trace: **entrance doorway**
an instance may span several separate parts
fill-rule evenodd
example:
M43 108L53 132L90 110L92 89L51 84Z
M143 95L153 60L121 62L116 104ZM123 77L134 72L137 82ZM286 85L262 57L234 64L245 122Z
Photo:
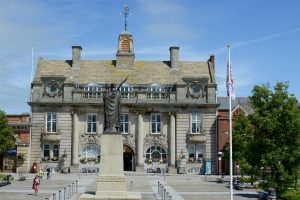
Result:
M124 145L123 148L123 167L124 171L134 171L134 152L131 147L130 147L126 145Z

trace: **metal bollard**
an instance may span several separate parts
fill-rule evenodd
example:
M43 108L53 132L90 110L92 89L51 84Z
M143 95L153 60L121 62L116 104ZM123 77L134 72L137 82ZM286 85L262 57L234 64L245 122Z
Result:
M49 200L49 198L46 198L46 200Z
M169 194L169 192L166 192L165 199L168 200Z
M158 180L158 195L159 193L160 182Z
M75 193L75 186L74 188L75 184L76 183L72 183L72 195L76 194Z
M172 200L172 196L169 196L169 200Z
M162 197L163 196L163 192L164 188L162 184L161 186L160 191L160 196Z
M68 198L71 199L71 185L68 185Z
M163 194L163 200L166 200L166 197L165 199L166 195L166 189L164 189Z
M61 190L59 190L59 195L58 199L61 200Z
M64 200L66 200L66 187L64 187Z
M56 195L57 194L53 193L53 200L56 200Z
M76 179L76 193L78 193L78 181Z

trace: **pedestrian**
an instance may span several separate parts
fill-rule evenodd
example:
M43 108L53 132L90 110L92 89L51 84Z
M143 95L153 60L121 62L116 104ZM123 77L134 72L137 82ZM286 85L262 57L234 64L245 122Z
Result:
M40 176L36 175L33 180L32 190L33 188L35 192L36 197L38 194L38 193L40 182L39 177Z
M48 179L50 179L50 175L51 169L50 167L46 166L47 178Z

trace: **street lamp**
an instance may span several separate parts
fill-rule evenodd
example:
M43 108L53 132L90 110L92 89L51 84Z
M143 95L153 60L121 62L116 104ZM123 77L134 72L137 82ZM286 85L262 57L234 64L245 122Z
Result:
M222 175L222 160L223 152L219 151L221 152L218 152L218 164L219 162L218 167L219 165L218 171L219 175Z

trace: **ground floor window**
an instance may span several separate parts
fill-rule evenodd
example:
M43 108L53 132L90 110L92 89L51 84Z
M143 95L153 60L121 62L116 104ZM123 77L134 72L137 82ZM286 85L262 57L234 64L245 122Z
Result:
M98 146L94 144L90 145L88 145L83 148L81 152L81 162L88 161L86 160L98 162L100 158L100 150L99 146Z
M189 161L198 161L202 162L205 157L205 145L203 144L189 144L188 147Z
M154 161L152 162L157 162L161 161L165 162L167 161L167 157L166 150L163 148L159 146L151 146L151 147L147 149L146 154L146 159L149 160Z
M49 144L43 144L43 160L50 160L50 159L54 161L57 161L59 158L59 144L53 144L47 143Z

